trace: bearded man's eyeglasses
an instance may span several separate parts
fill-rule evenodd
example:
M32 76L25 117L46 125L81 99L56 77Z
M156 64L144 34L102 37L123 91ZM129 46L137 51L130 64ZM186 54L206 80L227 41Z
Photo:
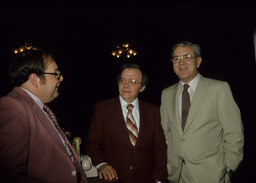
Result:
M59 80L61 76L61 72L62 71L58 70L54 73L49 73L45 72L42 74L45 74L56 75L54 76L58 79L56 80Z

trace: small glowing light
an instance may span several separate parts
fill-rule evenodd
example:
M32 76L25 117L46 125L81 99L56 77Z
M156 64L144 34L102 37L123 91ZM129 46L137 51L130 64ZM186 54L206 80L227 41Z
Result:
M115 56L116 54L115 50L114 52L113 50L112 55Z
M130 56L131 55L127 54L127 58L130 58Z
M122 47L128 48L129 46L130 45L126 43L122 45L124 46Z
M26 50L28 50L32 49L32 45L30 46L25 45Z
M121 57L119 56L121 55L116 55L117 58Z

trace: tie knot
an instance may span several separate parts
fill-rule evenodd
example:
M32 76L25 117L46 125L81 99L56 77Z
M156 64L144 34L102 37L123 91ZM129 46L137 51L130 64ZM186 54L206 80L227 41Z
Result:
M185 91L186 90L190 87L188 84L184 84L183 86Z
M132 111L132 110L134 106L132 104L128 104L130 105L127 105L126 109L127 107L127 109Z

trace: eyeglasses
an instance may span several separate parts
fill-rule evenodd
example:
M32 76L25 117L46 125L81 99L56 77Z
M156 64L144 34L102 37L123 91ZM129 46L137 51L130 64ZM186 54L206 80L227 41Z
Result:
M188 62L192 60L192 58L197 58L195 57L190 56L192 55L187 54L185 55L179 56L175 56L172 58L172 62L174 63L178 63L180 60L182 58L184 62Z
M43 74L45 74L56 75L54 76L58 79L56 80L59 80L61 76L61 72L62 71L58 70L54 73L48 73L44 72Z
M124 84L125 84L127 80L128 84L133 85L139 84L142 82L138 82L134 79L131 79L121 78L119 82L119 83Z

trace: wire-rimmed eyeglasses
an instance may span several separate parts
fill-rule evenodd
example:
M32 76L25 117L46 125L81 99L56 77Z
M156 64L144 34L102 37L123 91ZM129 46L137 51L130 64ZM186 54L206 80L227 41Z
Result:
M134 79L131 79L121 78L119 81L120 84L122 84L126 83L127 80L128 84L134 85L139 84L142 82L138 82Z
M178 56L174 56L172 59L173 64L174 63L178 63L181 59L182 58L184 62L188 62L192 60L192 58L196 58L197 57L193 57L189 54L185 54L187 55Z

